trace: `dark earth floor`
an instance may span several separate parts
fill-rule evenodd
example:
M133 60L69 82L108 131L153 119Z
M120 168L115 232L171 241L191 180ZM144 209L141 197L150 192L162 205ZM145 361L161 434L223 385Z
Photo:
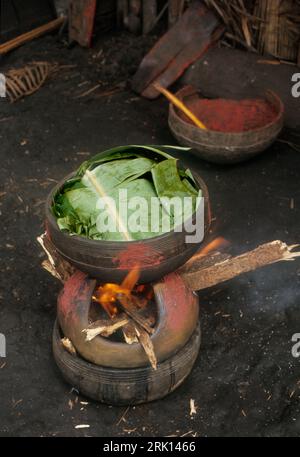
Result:
M68 49L53 37L45 37L14 52L1 61L1 71L32 60L43 59L77 67L64 68L36 94L11 106L1 98L0 131L1 148L0 191L1 228L1 287L0 332L7 337L7 357L0 360L0 436L7 436L193 436L300 436L300 359L292 358L292 334L300 332L300 261L280 264L246 275L202 293L200 297L203 337L200 355L191 376L177 391L161 401L129 409L120 421L125 409L97 404L79 396L63 381L54 363L51 351L51 335L55 316L56 298L61 286L39 267L43 256L35 239L43 230L44 200L54 183L73 170L87 157L105 148L120 144L175 144L167 126L167 105L164 101L150 102L140 99L122 84L116 88L122 90L111 96L99 96L105 89L124 82L134 71L139 60L151 43L123 36L127 46L121 48L122 38L115 37L107 39L90 52L76 47ZM230 241L232 252L241 252L267 241L279 239L292 244L300 242L300 153L278 141L269 151L252 161L232 167L213 166L194 158L189 152L182 154L187 163L198 170L209 186L216 225L215 236L222 235ZM104 84L97 90L84 98L74 98L100 81ZM190 399L195 399L197 415L190 417ZM78 424L90 424L90 429L75 430Z

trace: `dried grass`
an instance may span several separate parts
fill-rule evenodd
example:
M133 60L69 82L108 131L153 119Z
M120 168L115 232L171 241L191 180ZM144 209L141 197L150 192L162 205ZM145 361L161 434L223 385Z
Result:
M221 18L225 24L227 29L225 36L226 44L232 47L241 46L249 50L272 55L277 58L294 62L297 61L300 39L300 0L230 0L204 0L207 6L215 11Z

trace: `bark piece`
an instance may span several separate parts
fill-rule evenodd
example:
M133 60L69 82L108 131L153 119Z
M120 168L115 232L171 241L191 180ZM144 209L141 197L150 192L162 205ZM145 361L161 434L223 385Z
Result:
M123 328L123 333L126 343L129 344L140 343L144 350L148 358L153 369L157 371L157 359L155 353L153 344L150 335L140 326L131 320L130 320L128 324Z
M92 341L96 336L100 335L106 337L108 337L114 333L121 328L127 325L129 320L124 314L114 319L106 320L98 320L94 322L87 328L81 331L86 334L86 341Z
M75 273L76 269L68 262L61 257L57 252L54 246L45 233L37 238L37 240L42 247L46 254L49 259L42 261L42 267L47 271L53 276L58 279L63 283L64 283Z
M130 321L123 329L123 335L126 343L130 345L139 342L136 332L136 330L133 321Z
M69 339L65 337L61 339L61 343L64 348L72 355L76 355L76 350L73 344L70 339Z
M148 320L145 318L137 311L135 306L133 306L129 299L123 294L119 294L117 298L118 298L120 305L125 313L137 324L143 328L147 333L152 334L154 333L154 328L152 328L149 324Z
M155 353L153 344L151 339L149 335L143 328L138 325L135 325L136 334L140 343L148 357L152 367L155 370L157 370L157 359Z
M204 259L202 267L198 265L198 269L189 268L183 267L179 272L188 286L194 291L205 289L226 281L240 275L274 263L282 261L291 261L300 256L300 252L292 252L298 245L289 246L280 241L275 241L261 245L253 250L238 256L224 259L220 257L221 253L210 256L210 265L208 259Z

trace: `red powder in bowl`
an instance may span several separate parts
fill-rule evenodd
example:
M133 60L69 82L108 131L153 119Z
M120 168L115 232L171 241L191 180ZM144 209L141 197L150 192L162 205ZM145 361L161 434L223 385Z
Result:
M258 129L274 121L278 113L275 107L265 100L261 99L248 99L240 100L218 99L197 99L189 102L187 106L204 124L210 130L231 133L243 132ZM186 122L193 123L184 114L180 113L180 115Z

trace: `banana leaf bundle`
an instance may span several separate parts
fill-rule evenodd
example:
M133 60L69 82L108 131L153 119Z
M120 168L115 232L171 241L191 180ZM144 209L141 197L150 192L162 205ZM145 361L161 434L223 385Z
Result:
M158 236L171 230L180 225L194 213L202 195L201 190L197 186L190 171L179 166L178 160L166 152L170 149L184 149L180 148L149 146L120 146L98 154L81 165L73 177L66 181L63 186L55 195L52 209L60 229L67 232L71 235L77 235L97 240L124 241L124 235L118 226L106 224L110 215L109 208L99 204L99 194L93 183L98 182L105 194L115 205L116 213L121 221L127 221L128 233L131 240L138 240ZM182 209L178 212L168 203L174 196L182 200ZM145 210L139 208L141 200L146 203ZM88 172L93 176L92 181ZM185 205L186 200L189 204Z

